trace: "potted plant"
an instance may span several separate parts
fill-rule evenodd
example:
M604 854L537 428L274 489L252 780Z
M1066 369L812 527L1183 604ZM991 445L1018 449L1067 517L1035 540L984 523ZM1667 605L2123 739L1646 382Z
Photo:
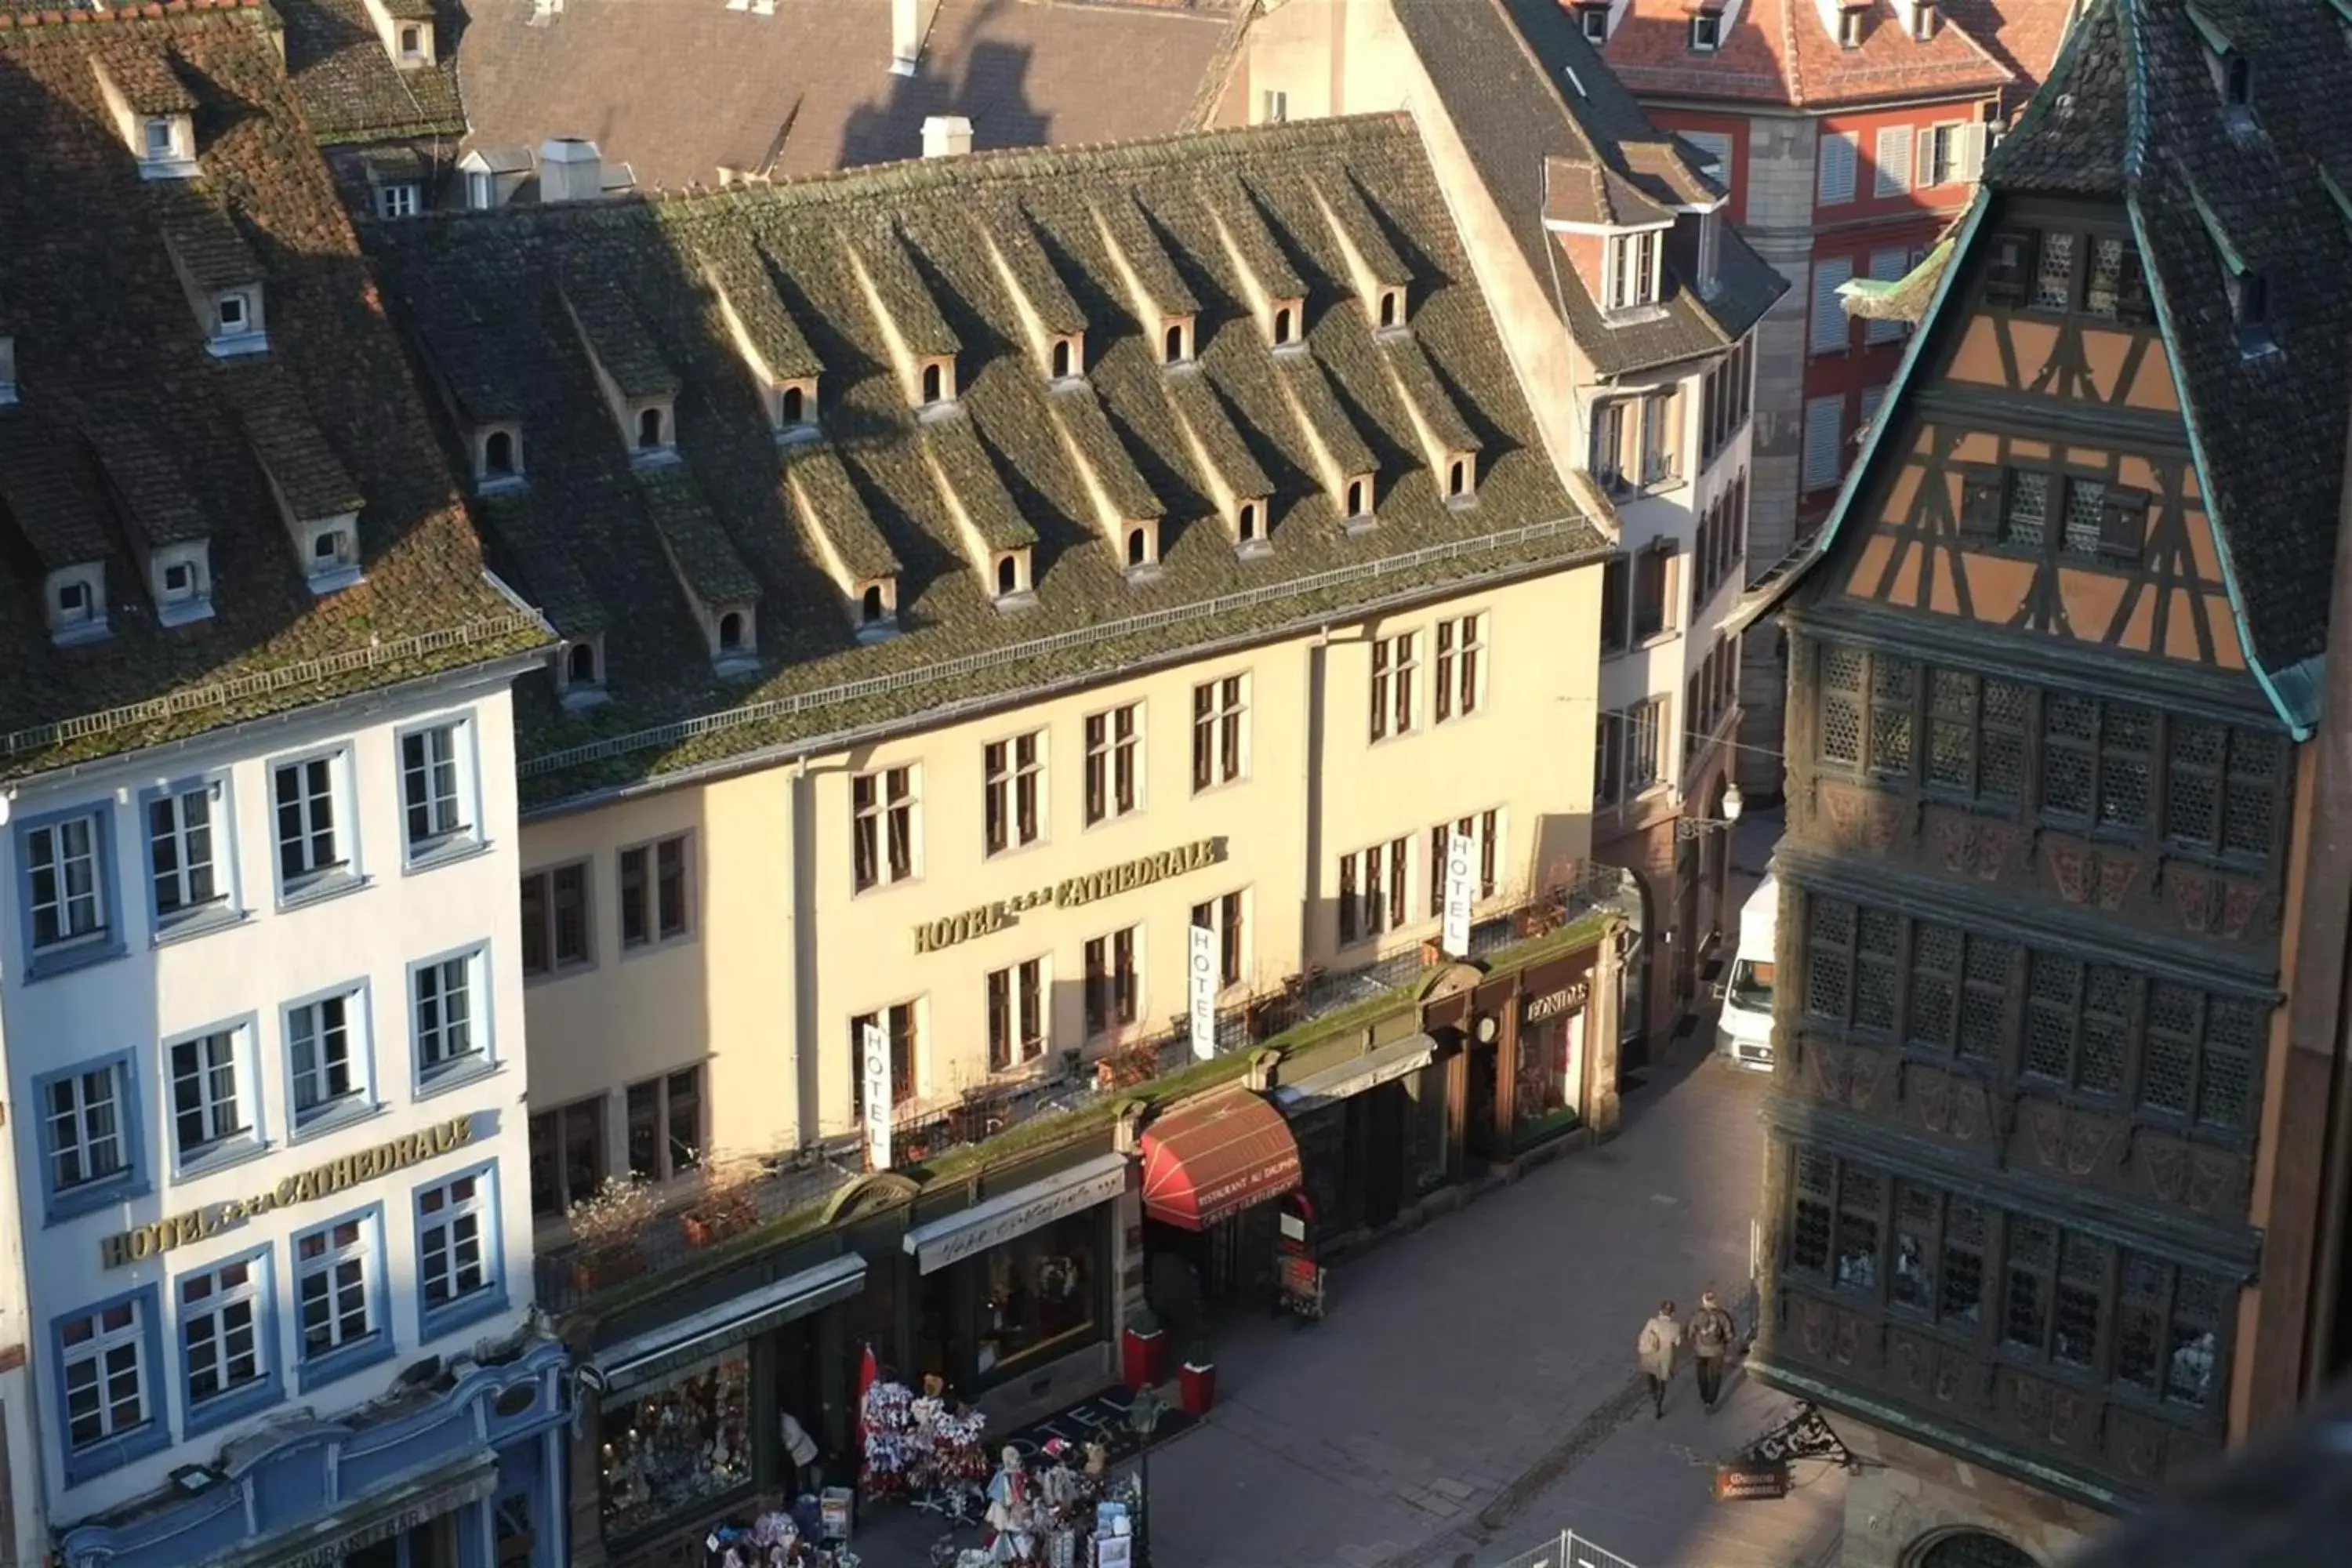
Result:
M1164 1355L1168 1335L1150 1306L1139 1307L1130 1317L1122 1333L1121 1363L1123 1380L1133 1389L1160 1384L1165 1374Z
M572 1204L566 1213L579 1251L572 1267L575 1286L584 1291L633 1277L644 1268L638 1241L646 1226L657 1216L662 1204L649 1185L633 1173L626 1176L608 1176L591 1194Z
M680 1218L681 1228L689 1246L706 1246L751 1230L759 1219L753 1189L765 1172L757 1158L737 1154L710 1157L702 1167L702 1190Z
M1213 1405L1216 1387L1216 1372L1212 1347L1205 1339L1195 1340L1179 1372L1179 1405L1187 1415L1197 1418L1205 1415Z

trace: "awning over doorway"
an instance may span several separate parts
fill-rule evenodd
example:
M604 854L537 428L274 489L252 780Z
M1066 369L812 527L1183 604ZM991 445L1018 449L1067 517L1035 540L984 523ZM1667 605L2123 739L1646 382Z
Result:
M856 1294L862 1287L866 1267L862 1258L851 1253L766 1285L725 1302L603 1350L592 1359L608 1394L623 1391L718 1353L721 1350Z
M1438 1043L1427 1034L1418 1034L1276 1089L1275 1100L1286 1112L1297 1113L1358 1094L1424 1068L1433 1060Z
M1153 1123L1143 1135L1143 1199L1147 1214L1165 1223L1197 1232L1263 1200L1286 1193L1301 1184L1300 1152L1285 1120L1270 1102L1245 1090L1233 1090L1171 1111Z
M911 1229L903 1237L905 1250L918 1258L919 1272L926 1275L1057 1220L1114 1198L1126 1190L1129 1156L1115 1152L982 1202L973 1207Z

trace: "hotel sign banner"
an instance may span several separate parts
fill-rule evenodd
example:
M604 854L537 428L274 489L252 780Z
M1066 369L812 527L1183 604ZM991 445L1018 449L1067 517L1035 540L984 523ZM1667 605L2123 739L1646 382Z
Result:
M883 1026L877 1021L861 1026L862 1075L866 1141L870 1170L887 1170L891 1163L893 1091L889 1045Z
M474 1118L468 1114L435 1124L416 1133L399 1137L356 1153L284 1177L272 1188L246 1198L223 1201L100 1239L101 1266L111 1269L218 1235L256 1215L334 1195L360 1183L384 1176L470 1144L474 1136Z
M1215 1000L1218 988L1217 935L1211 927L1195 925L1189 928L1188 995L1190 1044L1195 1059L1209 1060L1216 1055Z
M1474 844L1470 835L1455 829L1447 835L1440 945L1445 953L1457 959L1469 957L1471 919L1474 898Z
M1210 866L1221 859L1219 838L1207 838L1172 849L1134 859L1102 871L1074 878L914 927L915 951L919 954L939 951L1012 926L1020 912L1036 908L1075 908Z

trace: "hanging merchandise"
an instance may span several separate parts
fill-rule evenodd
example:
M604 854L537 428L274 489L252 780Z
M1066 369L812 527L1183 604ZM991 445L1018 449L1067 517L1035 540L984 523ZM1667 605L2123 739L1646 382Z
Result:
M813 1542L803 1534L788 1513L769 1511L743 1524L723 1523L714 1528L704 1540L708 1568L858 1568L858 1558L843 1545Z
M908 1496L910 1470L914 1458L914 1425L911 1409L916 1395L906 1385L891 1381L876 1381L866 1390L861 1405L860 1426L864 1448L859 1482L860 1492L869 1502Z

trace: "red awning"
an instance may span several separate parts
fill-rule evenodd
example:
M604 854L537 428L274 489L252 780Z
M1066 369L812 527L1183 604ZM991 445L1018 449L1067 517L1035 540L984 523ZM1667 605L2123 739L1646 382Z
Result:
M1171 1111L1155 1121L1143 1136L1143 1200L1147 1214L1165 1223L1197 1232L1260 1201L1288 1192L1301 1184L1300 1153L1286 1121L1269 1102L1253 1093L1237 1089Z

